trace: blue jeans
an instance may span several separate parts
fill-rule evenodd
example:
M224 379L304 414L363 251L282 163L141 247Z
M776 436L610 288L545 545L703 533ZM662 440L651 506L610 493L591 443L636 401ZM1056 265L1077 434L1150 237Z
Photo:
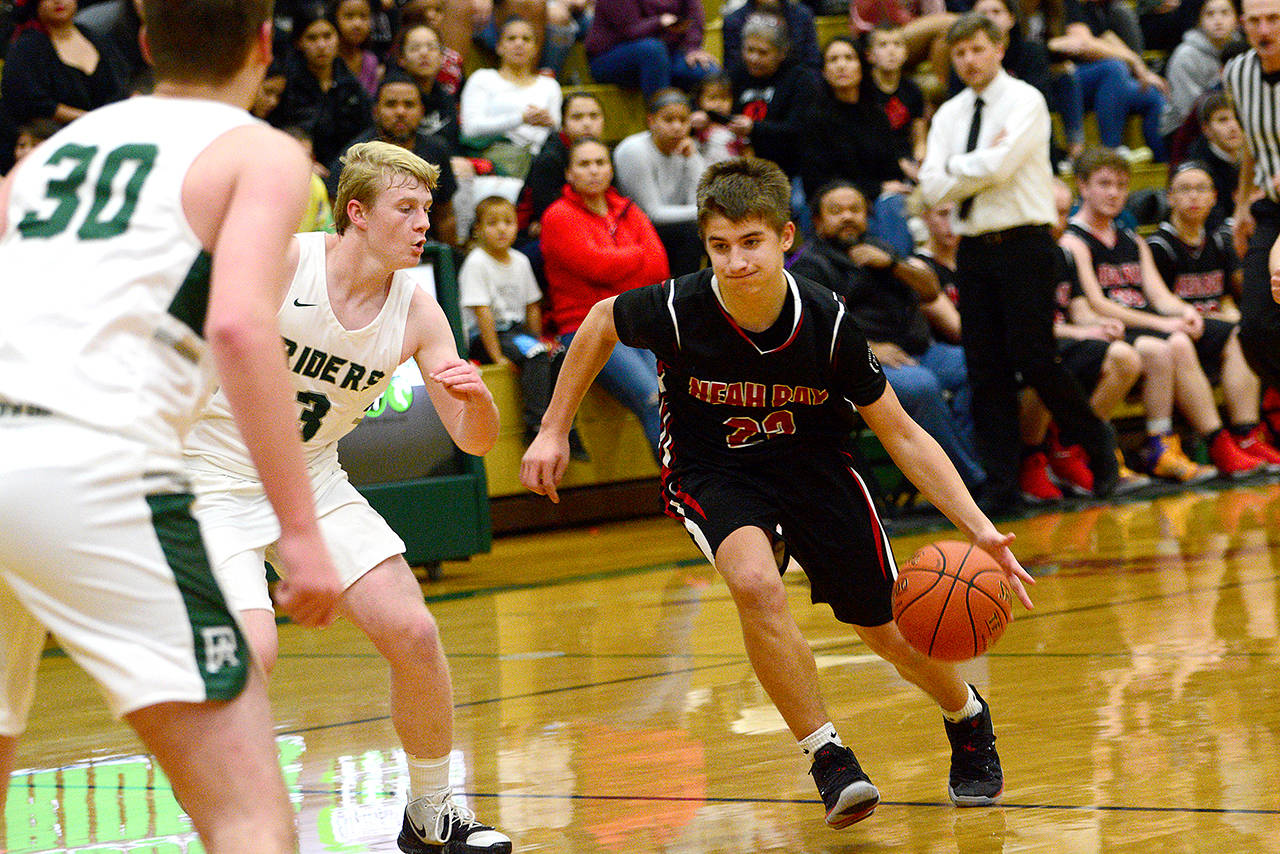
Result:
M1082 88L1085 110L1092 109L1096 114L1101 141L1105 146L1114 148L1124 144L1124 126L1129 114L1140 114L1142 118L1143 135L1157 162L1167 160L1167 149L1160 131L1160 121L1166 102L1162 92L1152 87L1144 88L1130 73L1121 60L1109 59L1080 64L1076 69L1076 75Z
M639 418L655 459L661 464L659 448L660 425L659 408L659 394L656 370L656 359L650 351L635 348L619 343L615 347L607 362L597 377L600 385ZM576 333L567 333L560 337L561 342L568 348Z
M908 226L908 218L905 195L898 193L881 195L874 203L868 223L867 234L887 243L903 256L911 256L915 250L915 242Z
M971 491L976 490L985 480L985 474L977 457L971 408L971 396L963 347L935 340L924 353L915 357L919 364L902 367L884 367L886 377L905 410L944 450ZM943 391L951 393L950 402L944 400Z
M707 68L690 65L679 48L671 49L660 39L649 37L621 44L588 60L592 78L598 83L610 83L632 89L639 88L646 98L662 88L674 85L689 90L705 77L719 69L715 67Z
M1084 97L1080 82L1074 70L1065 70L1052 77L1050 84L1050 107L1061 116L1067 146L1084 143Z

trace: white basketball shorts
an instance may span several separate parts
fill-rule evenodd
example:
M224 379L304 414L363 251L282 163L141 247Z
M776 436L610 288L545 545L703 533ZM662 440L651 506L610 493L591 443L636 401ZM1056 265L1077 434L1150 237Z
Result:
M65 652L97 681L112 712L118 716L162 702L196 702L233 699L243 690L251 660L245 640L213 576L179 469L154 471L157 457L135 441L110 435L52 416L11 415L0 420L0 681L0 734L16 736L25 729L47 629Z

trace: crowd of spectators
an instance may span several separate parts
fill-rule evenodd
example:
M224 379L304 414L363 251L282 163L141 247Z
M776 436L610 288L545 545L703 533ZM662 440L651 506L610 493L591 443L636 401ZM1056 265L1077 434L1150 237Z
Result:
M1083 153L1096 168L1076 176L1087 198L1066 232L1064 264L1085 271L1060 307L1060 338L1116 345L1090 349L1085 370L1104 418L1128 395L1142 397L1156 436L1178 410L1205 436L1219 435L1216 408L1185 387L1195 372L1231 385L1230 434L1260 440L1257 395L1230 328L1236 262L1220 233L1230 213L1244 143L1232 103L1221 90L1222 64L1243 47L1233 0L853 0L749 0L703 9L702 0L281 0L276 12L276 58L252 112L311 145L316 175L309 225L332 228L325 206L349 144L376 138L404 146L443 168L433 207L432 237L463 252L490 252L486 281L518 269L509 297L472 286L466 304L480 358L536 366L537 377L595 300L666 276L691 272L702 265L693 191L705 165L746 152L778 162L793 184L793 212L803 237L792 269L843 293L908 410L935 435L975 490L984 479L973 436L954 287L953 205L924 209L916 189L931 113L962 86L950 67L945 33L959 15L972 10L992 20L1007 39L1002 67L1039 90L1057 119L1051 166L1067 178ZM0 171L84 111L149 89L136 0L15 0L0 86ZM1033 398L1023 405L1024 492L1040 501L1088 484ZM1090 248L1113 248L1112 215L1126 228L1169 220L1153 238L1158 282L1130 281L1129 303L1117 312L1115 284L1090 271ZM581 41L592 80L640 91L647 101L647 122L610 151L601 141L610 122L601 99L560 78L573 44ZM639 416L657 455L657 389L651 357L620 348L601 380ZM1147 161L1172 161L1177 186L1114 204L1088 183ZM1212 470L1203 464L1163 470L1139 453L1133 462L1152 476L1194 481ZM847 32L820 44L814 17L838 12L848 18ZM1200 340L1197 310L1213 317L1217 348L1210 354L1181 343ZM1212 244L1219 268L1187 275L1177 266ZM721 18L722 56L704 49L706 21ZM1107 156L1085 151L1085 119L1091 112ZM530 386L526 423L532 429L546 391ZM1160 335L1134 335L1135 311L1146 311ZM1125 134L1131 115L1141 118L1142 144ZM509 243L531 262L512 265L505 250ZM1222 287L1205 299L1208 279Z

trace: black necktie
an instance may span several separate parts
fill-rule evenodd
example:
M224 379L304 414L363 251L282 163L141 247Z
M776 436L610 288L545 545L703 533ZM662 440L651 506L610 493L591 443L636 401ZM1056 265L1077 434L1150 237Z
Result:
M985 104L981 97L976 97L974 104L974 109L967 139L965 153L971 152L976 149L981 127L982 110ZM958 210L959 219L967 219L973 204L973 197L971 196L961 201Z

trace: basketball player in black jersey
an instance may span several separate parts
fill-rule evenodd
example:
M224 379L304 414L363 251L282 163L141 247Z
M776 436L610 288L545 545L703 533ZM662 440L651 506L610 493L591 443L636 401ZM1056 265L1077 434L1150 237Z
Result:
M838 619L851 625L870 648L940 703L952 748L948 793L959 806L991 805L1002 792L1003 782L988 705L948 664L926 658L906 644L891 617L890 593L897 572L889 543L865 486L852 467L850 433L856 408L896 462L930 501L1001 565L1024 606L1032 607L1024 585L1032 581L1008 549L1014 536L1000 533L977 507L941 447L905 414L863 336L833 292L786 273L782 262L796 230L788 220L790 188L785 175L769 161L743 157L714 165L705 172L698 186L699 227L713 268L597 302L574 339L539 434L521 463L523 484L553 500L568 460L567 427L590 384L618 340L655 352L661 381L663 484L668 513L680 521L725 579L739 612L748 655L757 676L807 756L832 827L841 828L870 815L879 801L878 791L837 736L821 698L813 654L789 610L772 544L779 535L810 578L813 601L829 603Z
M1205 347L1198 348L1204 369L1210 378L1219 377L1235 443L1247 452L1262 459L1270 466L1280 465L1280 453L1270 443L1260 422L1261 382L1247 362L1238 336L1240 313L1232 294L1240 292L1242 275L1228 229L1209 226L1216 206L1214 180L1206 163L1188 159L1172 170L1168 180L1169 216L1147 240L1156 267L1171 292L1205 316L1205 338L1225 340L1216 359L1205 359Z

